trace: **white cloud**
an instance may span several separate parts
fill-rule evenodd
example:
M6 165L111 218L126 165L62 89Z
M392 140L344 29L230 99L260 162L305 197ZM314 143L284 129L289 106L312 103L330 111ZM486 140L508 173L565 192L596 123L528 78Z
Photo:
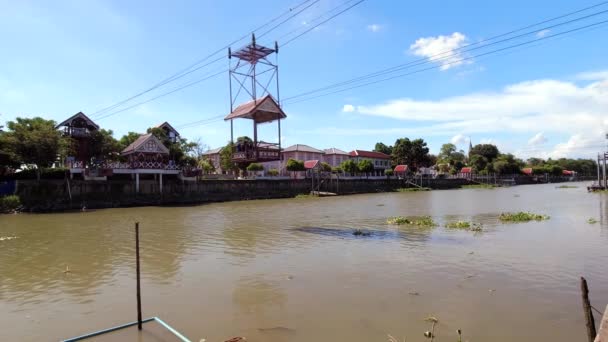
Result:
M466 134L482 132L515 132L538 133L530 130L541 128L546 132L558 132L572 134L576 132L600 133L607 128L606 121L608 114L608 79L581 86L574 83L555 80L537 80L523 82L507 86L500 91L476 93L431 101L427 100L416 100L407 98L388 101L380 104L368 106L357 106L358 112L362 114L411 121L434 122L433 129L450 132L449 134Z
M594 79L605 74L605 78L589 82L577 83L569 81L548 79L527 81L509 85L493 92L480 92L432 100L402 98L371 105L360 105L353 109L359 114L398 120L388 128L338 128L324 127L318 132L329 134L350 136L363 135L394 136L451 137L477 135L513 135L512 143L504 144L505 149L516 152L517 147L525 149L535 149L536 155L555 155L574 154L581 151L581 136L589 140L588 146L593 142L597 151L605 141L604 137L608 130L608 71L594 72ZM528 143L540 143L548 134L577 138L558 146L536 145L528 145Z
M545 137L543 132L540 132L538 133L528 140L528 144L533 146L540 145L541 145L547 141L547 138Z
M544 29L544 30L539 31L536 33L536 37L541 38L546 36L552 31L548 29Z
M342 112L347 113L351 113L355 111L355 107L354 106L350 104L347 104L343 106Z
M432 61L441 64L441 70L446 70L464 63L462 53L454 50L459 48L465 45L467 39L465 35L456 31L452 35L446 36L442 35L435 37L418 38L410 47L410 52L415 55L425 57Z
M382 26L378 24L369 24L371 25L367 25L367 29L372 32L376 33L382 30L383 26Z
M591 137L580 134L574 134L569 137L567 141L555 145L546 149L536 148L524 148L515 152L516 155L523 158L536 157L545 158L543 159L551 158L555 159L562 158L590 158L594 159L597 155L597 151L601 149L604 145L601 144L596 137Z
M482 138L479 143L482 144L488 144L497 145L497 143L495 139L491 138Z
M576 75L576 79L581 80L591 81L595 81L608 80L608 70L605 70L601 71L593 71L580 73Z
M469 143L469 137L467 137L462 134L457 134L451 138L450 142L455 145L460 145Z

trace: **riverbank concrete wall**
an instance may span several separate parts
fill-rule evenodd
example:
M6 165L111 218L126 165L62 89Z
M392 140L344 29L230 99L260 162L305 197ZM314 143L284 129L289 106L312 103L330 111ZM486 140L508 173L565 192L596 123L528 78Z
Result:
M141 180L138 193L134 181L128 180L91 181L77 180L22 180L18 181L16 193L20 198L25 211L41 212L48 211L60 211L87 208L104 208L155 205L186 205L203 203L260 199L288 198L303 194L308 194L311 190L311 180L278 179L248 180L204 180L193 182L186 182L175 179L170 179L162 183L162 192L158 181L152 180ZM389 192L413 186L400 179L344 179L337 181L328 181L323 183L320 190L341 195L382 192ZM421 185L433 189L455 189L471 183L465 179L424 179ZM520 184L535 183L528 177L515 181ZM554 179L553 182L565 181L560 179Z

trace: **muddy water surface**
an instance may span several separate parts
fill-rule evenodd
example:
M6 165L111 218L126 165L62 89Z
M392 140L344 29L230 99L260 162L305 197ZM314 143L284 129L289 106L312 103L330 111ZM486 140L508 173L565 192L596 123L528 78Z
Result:
M410 341L424 341L423 333L431 327L424 319L430 315L439 318L436 341L456 341L456 329L461 329L468 341L580 341L586 337L579 295L579 277L584 274L590 282L592 304L602 309L608 302L608 195L587 193L582 182L575 189L558 189L553 185L524 186L493 190L461 190L360 195L330 198L236 202L177 208L157 207L99 210L85 213L0 215L0 237L17 237L0 241L0 341L53 341L135 320L134 236L132 227L135 220L141 223L143 316L159 316L194 341L222 341L235 336L245 336L250 341L387 341L387 334ZM430 215L441 224L453 220L470 220L484 224L482 233L436 227L432 229L388 226L385 218L397 215ZM106 336L98 341L175 341L161 329L151 323L139 335L134 329ZM549 221L513 224L499 223L499 212L527 210L552 216ZM371 233L363 236L351 235L356 228ZM586 223L590 217L599 220L596 224Z

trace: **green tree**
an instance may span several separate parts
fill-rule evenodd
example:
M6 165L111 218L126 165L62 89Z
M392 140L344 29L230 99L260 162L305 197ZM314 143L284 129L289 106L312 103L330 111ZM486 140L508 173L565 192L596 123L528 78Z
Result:
M393 164L398 165L408 165L412 170L416 170L420 167L430 166L429 148L427 146L426 142L422 139L409 140L408 138L399 138L395 143L393 147L392 154Z
M286 166L286 170L291 172L304 171L306 170L303 161L292 159L291 158L287 161Z
M287 161L286 166L287 171L295 172L298 171L305 171L304 162L300 160L291 159L291 158Z
M499 174L517 174L521 173L521 169L523 166L523 162L517 159L511 154L501 154L494 160L493 165L493 171Z
M127 134L122 136L119 140L119 146L121 150L122 150L134 142L139 138L141 134L140 133L132 132L128 132Z
M337 167L332 167L331 171L333 172L331 173L342 173L343 171L343 169L339 166L335 166Z
M353 160L351 159L350 159L343 161L340 165L340 167L343 171L351 174L352 175L356 174L358 171L358 167L357 163Z
M490 163L494 161L498 156L499 152L498 148L494 145L490 144L478 144L473 147L470 152L471 157L474 155L478 155L483 157Z
M239 169L232 159L233 157L233 153L234 145L230 142L220 151L220 166L223 171L230 173L236 173Z
M119 142L113 136L113 131L109 130L101 129L90 133L89 144L89 148L90 156L98 160L112 160L116 158L121 151L121 147Z
M252 163L248 165L246 169L248 170L246 171L254 172L263 171L264 169L263 165L259 163Z
M272 177L278 176L279 175L279 171L276 169L271 169L268 171L268 175Z
M61 154L66 155L69 144L68 138L64 137L55 127L56 123L52 120L48 120L38 117L32 118L16 118L16 120L7 122L7 131L3 133L3 143L15 158L15 162L22 164L36 165L36 169L37 179L40 180L40 169L52 166L58 159Z
M392 146L388 146L381 142L379 142L375 144L374 151L379 152L386 154L390 156L392 153L393 148Z
M446 162L450 163L449 162L451 158L451 155L457 151L457 146L451 143L446 143L441 146L440 151L437 157L438 157L439 161L444 163Z
M475 154L473 154L470 159L469 162L469 166L472 167L473 171L477 173L482 173L480 172L485 171L488 164L488 160L483 156Z
M370 173L374 171L374 167L373 163L370 160L364 159L360 161L359 162L357 166L359 172L366 173L366 174Z
M325 162L321 162L321 171L326 172L331 172L332 170L332 169L331 165Z
M214 172L215 170L215 168L213 164L210 160L206 159L200 159L198 163L198 167L201 168L201 169L204 174L210 174Z
M390 177L394 175L394 171L391 169L386 169L385 168L384 173L387 177Z

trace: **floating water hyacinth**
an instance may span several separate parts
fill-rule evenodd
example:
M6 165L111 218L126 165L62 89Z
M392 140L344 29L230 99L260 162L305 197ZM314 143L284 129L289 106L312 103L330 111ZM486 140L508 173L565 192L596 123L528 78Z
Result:
M387 219L387 223L393 225L411 225L425 227L433 227L437 225L430 216L414 217L408 217L398 216L396 217L392 217Z
M539 221L548 220L550 217L546 215L535 214L530 212L519 212L515 213L504 213L500 214L499 219L504 222L520 222Z
M447 228L454 229L459 229L473 231L482 231L482 227L481 224L468 222L469 221L457 221L455 222L450 222L446 223L445 227Z

